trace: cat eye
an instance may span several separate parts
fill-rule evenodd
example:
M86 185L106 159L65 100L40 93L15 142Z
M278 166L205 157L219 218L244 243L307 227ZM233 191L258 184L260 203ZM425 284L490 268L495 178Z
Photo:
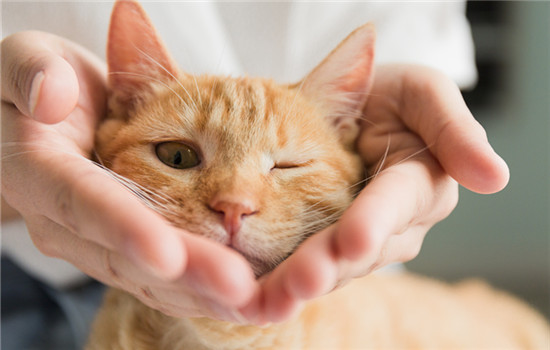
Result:
M310 161L302 161L298 162L278 162L274 164L271 170L279 169L283 170L286 169L290 169L299 168L310 164L312 162Z
M196 151L191 147L183 143L177 142L164 142L156 145L155 151L157 156L165 165L178 169L188 169L196 166L200 164L200 159Z
M273 167L272 169L289 169L296 168L300 167L300 164L290 163L276 163Z

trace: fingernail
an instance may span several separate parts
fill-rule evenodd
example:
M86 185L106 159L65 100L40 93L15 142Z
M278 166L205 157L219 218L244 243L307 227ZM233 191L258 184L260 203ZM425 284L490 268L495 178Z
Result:
M42 83L45 77L44 71L40 71L35 75L31 84L30 94L29 95L29 107L30 115L33 119L34 118L35 110L37 106L40 93L41 89Z

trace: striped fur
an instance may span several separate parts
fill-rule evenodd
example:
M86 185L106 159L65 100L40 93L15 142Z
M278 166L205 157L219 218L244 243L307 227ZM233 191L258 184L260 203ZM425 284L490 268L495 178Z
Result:
M237 249L260 265L254 267L259 275L272 268L293 251L298 244L310 234L334 222L353 197L361 180L362 170L358 156L342 146L338 135L322 110L302 96L297 88L292 89L264 79L254 78L233 78L204 76L197 78L197 84L191 79L170 83L170 89L159 87L132 112L129 119L114 116L101 127L97 151L104 164L120 175L130 179L154 192L162 192L172 197L167 218L175 225L216 240L224 244L229 243L218 213L207 207L216 195L226 194L239 201L239 196L253 197L257 204L259 213L246 219L235 243ZM181 141L193 146L201 155L201 164L196 168L182 171L170 168L160 162L152 150L152 144L171 140ZM203 103L196 108L192 106L199 101Z
M247 258L258 276L268 272L289 255L307 237L336 221L349 204L364 180L361 162L353 147L359 129L355 119L360 115L371 85L374 38L373 26L367 25L355 31L299 84L280 85L268 79L243 77L191 76L176 69L142 9L133 1L118 1L115 6L111 27L108 58L110 69L111 113L99 129L96 147L98 157L114 176L173 224L236 249ZM204 318L172 318L149 308L130 295L116 290L110 291L96 320L88 346L88 350L255 349L407 349L508 348L541 349L549 345L548 325L544 319L520 302L481 283L468 283L456 287L403 273L397 276L370 276L307 304L301 313L287 322L266 327L246 326ZM175 169L161 162L155 151L155 145L166 141L178 141L190 146L198 153L200 164L187 169ZM237 232L230 233L236 226L224 219L230 211L222 211L216 206L221 200L249 210L240 218Z

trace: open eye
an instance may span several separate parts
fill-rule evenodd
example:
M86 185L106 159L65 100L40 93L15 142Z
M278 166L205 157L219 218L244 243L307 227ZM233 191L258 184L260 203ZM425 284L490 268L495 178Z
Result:
M199 156L195 150L186 144L177 142L164 142L156 145L155 151L158 158L165 164L173 168L180 169L188 169L196 166L200 164Z

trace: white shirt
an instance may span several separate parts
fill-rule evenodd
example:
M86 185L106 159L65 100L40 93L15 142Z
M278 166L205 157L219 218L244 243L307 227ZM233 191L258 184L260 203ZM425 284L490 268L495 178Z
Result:
M183 70L196 74L205 73L270 77L282 82L297 82L312 69L344 38L355 28L366 22L373 22L377 29L376 63L403 62L425 64L445 72L461 87L471 87L477 78L474 60L474 51L468 23L465 17L465 2L352 2L169 2L149 1L142 4L172 54ZM105 57L106 40L112 2L91 1L41 2L3 2L2 7L2 36L25 30L42 30L65 37L84 46L101 57ZM30 273L45 282L58 287L67 286L82 278L81 273L65 262L41 255L34 246L20 223L3 224L2 251L7 253Z

